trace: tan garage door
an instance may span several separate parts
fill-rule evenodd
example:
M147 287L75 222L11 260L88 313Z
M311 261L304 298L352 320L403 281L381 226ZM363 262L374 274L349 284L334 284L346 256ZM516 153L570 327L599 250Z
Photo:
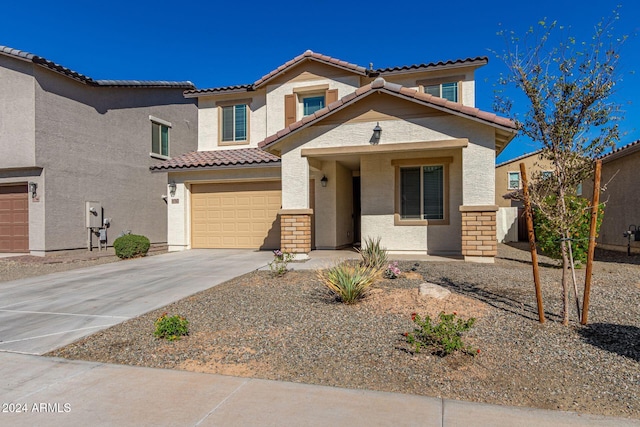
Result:
M0 186L0 253L5 252L10 252L17 253L29 251L28 218L28 199L27 184L22 185Z
M191 232L193 248L234 248L277 249L280 245L280 223L278 215L281 205L281 189L280 182L259 182L255 183L209 184L194 184L191 188Z

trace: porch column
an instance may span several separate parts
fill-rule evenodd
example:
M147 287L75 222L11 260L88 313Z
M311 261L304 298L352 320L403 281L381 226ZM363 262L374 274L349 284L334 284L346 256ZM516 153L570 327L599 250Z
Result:
M308 254L311 250L311 219L312 209L300 209L298 210L293 209L289 210L280 210L281 226L281 251L295 254Z
M311 250L311 216L314 212L309 207L309 166L308 159L300 156L300 147L287 152L281 155L282 168L282 208L279 213L281 221L281 251L294 254L296 259L303 259L308 258L308 254Z
M493 263L497 252L496 221L496 213L499 207L495 205L487 205L485 206L460 206L460 211L462 215L462 254L465 260L471 262Z

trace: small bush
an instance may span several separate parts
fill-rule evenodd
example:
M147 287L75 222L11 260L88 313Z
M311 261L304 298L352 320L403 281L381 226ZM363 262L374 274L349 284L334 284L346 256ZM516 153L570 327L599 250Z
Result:
M292 261L294 257L291 253L285 252L280 251L282 250L274 250L274 260L268 264L271 271L273 275L278 276L283 276L288 270L288 263Z
M474 356L480 351L464 345L461 337L462 333L470 329L475 322L475 318L471 318L465 321L459 318L456 319L457 313L447 314L441 312L438 317L439 323L433 323L432 319L427 315L423 319L415 313L412 314L412 319L416 326L413 333L405 333L408 343L414 346L416 353L419 353L422 347L428 347L432 349L432 353L441 356L446 356L456 351L460 351Z
M359 251L362 258L362 265L366 267L382 270L387 266L388 254L386 248L382 247L380 243L381 237L375 238L366 238L364 241L364 246Z
M396 261L388 265L384 272L384 277L388 279L394 279L398 278L401 274L401 270L398 266L398 262Z
M188 320L182 316L176 315L168 317L167 313L165 313L155 321L155 330L154 335L159 338L171 341L179 340L181 336L185 336L188 335Z
M150 242L147 237L139 235L128 234L117 238L114 242L114 247L116 255L120 258L123 259L145 256L149 250Z
M591 212L588 199L576 196L566 196L565 199L568 209L573 212L581 212L577 220L572 225L570 231L570 237L572 240L572 251L575 264L586 263L588 250L591 216ZM542 251L548 256L555 259L561 259L561 236L553 227L551 223L540 210L534 208L534 219L536 242ZM604 209L601 205L598 210L598 219L596 225L596 238L604 215ZM548 196L547 204L555 204L555 196Z
M380 270L358 264L343 262L327 270L318 272L319 278L325 287L329 289L341 302L348 304L352 304L364 296L366 292L380 275Z

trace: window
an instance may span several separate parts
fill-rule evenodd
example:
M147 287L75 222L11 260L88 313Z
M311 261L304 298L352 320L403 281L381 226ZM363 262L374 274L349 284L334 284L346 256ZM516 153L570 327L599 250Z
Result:
M302 99L303 109L303 115L305 116L310 115L319 110L325 107L325 96L323 95L321 96L314 96L306 97Z
M163 156L169 156L169 124L159 123L155 121L152 121L152 148L151 153Z
M442 98L446 99L453 102L458 102L458 82L448 82L446 83L436 84L423 86L425 93Z
M582 196L583 194L583 187L582 183L579 183L577 186L576 191L576 195L578 196Z
M553 171L542 171L541 176L543 180L545 180L551 178L553 175Z
M248 139L248 129L247 104L237 104L239 105L221 106L221 142L246 142Z
M520 187L520 173L518 172L508 172L508 189L512 190L521 188Z

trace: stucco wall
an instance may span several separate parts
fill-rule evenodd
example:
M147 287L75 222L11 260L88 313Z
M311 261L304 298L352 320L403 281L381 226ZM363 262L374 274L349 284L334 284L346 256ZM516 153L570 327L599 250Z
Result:
M640 228L640 198L637 193L640 186L640 175L637 171L640 167L640 151L636 151L612 161L603 161L601 176L601 186L606 185L606 190L600 194L600 201L606 203L604 215L597 242L601 248L623 251L627 251L627 239L623 237L623 232L629 229L629 225L633 224ZM592 198L593 190L593 181L589 180L583 184L583 197ZM632 251L640 254L640 243L632 240Z
M36 68L36 123L35 128L36 150L36 163L45 169L47 183L41 195L46 202L46 232L44 247L36 247L31 250L51 250L86 247L85 200L102 202L104 216L112 220L108 235L111 244L123 229L147 236L153 242L165 242L167 238L167 207L161 196L167 193L167 173L150 174L149 167L160 160L151 157L151 116L171 123L169 153L172 156L195 150L197 145L197 109L194 101L182 97L182 89L157 89L89 87L44 69Z
M552 170L551 161L540 158L539 154L533 154L522 159L503 164L495 169L496 192L495 195L495 204L501 207L519 206L521 202L505 199L503 196L515 190L509 188L509 172L520 172L519 164L524 162L528 179L531 180L533 176L543 171L548 171Z
M0 55L0 169L9 168L36 167L35 158L35 103L33 69L33 64L15 59Z

